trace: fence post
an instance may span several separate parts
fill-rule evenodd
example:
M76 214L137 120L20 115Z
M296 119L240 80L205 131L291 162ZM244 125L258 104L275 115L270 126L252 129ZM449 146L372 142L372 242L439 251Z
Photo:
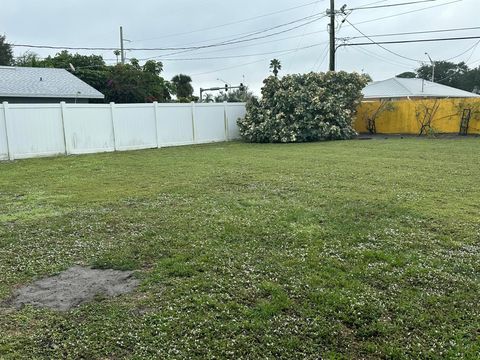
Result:
M195 102L192 101L191 103L191 107L192 123L192 131L193 143L197 142L196 141L196 134L195 117Z
M112 127L113 139L114 147L114 151L117 151L116 140L115 122L114 117L114 110L115 104L114 102L110 102L110 108Z
M159 148L160 146L159 147L158 129L158 103L156 100L154 103L153 101L154 109L154 115L155 129L156 147Z
M8 156L9 160L14 160L14 155L10 145L9 133L8 120L8 102L3 102L4 118L5 133L7 149Z
M66 104L63 100L60 104L61 115L62 127L63 138L65 151L65 155L69 155L69 152L67 148L66 132L65 127L65 106Z
M229 139L229 127L227 113L227 101L225 101L223 102L224 108L224 119L225 137L225 141L228 141Z

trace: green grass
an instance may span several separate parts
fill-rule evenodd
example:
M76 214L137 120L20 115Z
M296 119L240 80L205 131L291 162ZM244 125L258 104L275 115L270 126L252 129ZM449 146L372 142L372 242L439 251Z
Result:
M107 268L135 270L142 283L136 292L113 299L100 297L91 303L65 313L29 308L18 310L0 308L0 358L73 359L215 358L219 359L302 358L478 359L480 352L480 139L449 140L401 139L278 145L263 145L234 143L0 163L0 301L7 299L18 286L78 264Z

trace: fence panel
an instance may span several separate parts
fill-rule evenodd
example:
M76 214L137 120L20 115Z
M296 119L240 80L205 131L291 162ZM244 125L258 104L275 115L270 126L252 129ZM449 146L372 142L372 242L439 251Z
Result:
M5 124L4 108L2 104L0 104L0 160L7 160L8 158L8 142Z
M227 128L228 132L228 140L240 138L239 127L238 129L237 120L244 117L246 113L245 103L227 103L226 106Z
M114 132L112 120L111 106L102 104L88 104L84 105L74 104L65 105L64 116L65 129L67 149L67 153L72 154L78 154L115 151L115 145Z
M35 156L51 156L65 153L65 145L63 133L62 115L60 105L58 104L9 104L7 107L7 116L8 142L12 158L18 159L27 158Z
M192 104L158 104L157 113L157 118L158 146L170 146L192 144L194 143L192 112Z
M79 154L148 148L220 141L238 138L237 118L245 114L245 105L241 103L235 104L118 104L11 104L0 104L0 160L63 154Z
M157 147L155 109L153 104L122 104L114 106L113 115L115 132L116 150L127 150L151 148Z
M196 104L194 113L196 136L196 142L203 143L207 142L226 141L225 108L223 104Z

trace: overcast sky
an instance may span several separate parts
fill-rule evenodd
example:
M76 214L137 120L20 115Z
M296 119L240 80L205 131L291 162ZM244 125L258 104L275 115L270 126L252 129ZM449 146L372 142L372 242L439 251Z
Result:
M244 81L253 91L258 92L264 79L269 73L269 59L280 58L283 68L280 74L328 70L327 43L327 18L321 18L329 4L329 0L289 0L244 0L240 1L216 0L193 1L181 0L170 1L152 0L127 1L121 0L44 0L0 0L0 33L4 33L10 43L88 47L119 47L119 26L123 25L125 38L132 41L125 46L135 48L182 47L214 44L236 38L258 37L284 31L283 33L261 39L224 46L196 50L170 55L174 51L129 51L126 57L143 59L157 56L164 64L164 77L169 79L179 72L191 75L197 94L200 87L221 86L225 81L233 85ZM347 19L365 34L371 35L480 26L478 18L479 0L438 0L424 3L395 7L352 11ZM421 61L427 61L426 52L435 60L465 61L475 67L480 64L480 49L472 48L478 40L457 41L384 46L405 58L400 57L375 46L339 48L337 55L337 69L369 73L376 80L381 80L418 67ZM480 30L383 37L374 40L391 40L480 35ZM337 1L336 8L347 3L347 9L370 4L383 5L408 2L413 0L359 0ZM337 37L362 36L357 30L345 22L339 29ZM103 55L108 63L116 63L113 51L77 51L86 54L94 53ZM35 50L40 56L53 55L60 50ZM29 49L15 47L15 55L19 55ZM230 57L220 59L182 60L180 59ZM349 42L368 42L368 39L356 39ZM277 26L275 30L262 31ZM293 22L309 16L306 20ZM293 24L280 26L289 22Z

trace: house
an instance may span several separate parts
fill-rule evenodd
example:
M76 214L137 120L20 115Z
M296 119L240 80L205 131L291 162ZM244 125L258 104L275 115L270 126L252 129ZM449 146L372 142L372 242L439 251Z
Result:
M435 98L478 98L480 95L455 88L448 86L417 78L399 78L395 77L386 80L373 82L366 86L362 91L365 100L397 100Z
M62 101L69 103L87 103L94 99L99 100L104 100L104 95L69 72L64 69L48 68L20 67L0 66L0 103L5 101L11 103L58 103Z

